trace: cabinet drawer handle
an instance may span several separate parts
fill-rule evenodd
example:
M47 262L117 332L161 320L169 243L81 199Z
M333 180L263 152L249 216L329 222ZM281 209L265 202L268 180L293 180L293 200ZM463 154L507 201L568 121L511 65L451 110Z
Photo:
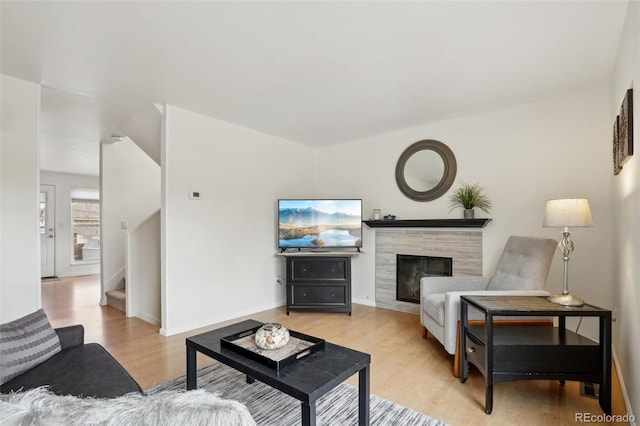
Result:
M467 352L470 353L474 353L476 352L476 348L474 347L469 347L468 349L467 347Z

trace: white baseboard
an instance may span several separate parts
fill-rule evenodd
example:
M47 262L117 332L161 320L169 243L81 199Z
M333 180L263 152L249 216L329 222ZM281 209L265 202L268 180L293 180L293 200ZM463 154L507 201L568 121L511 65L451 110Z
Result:
M137 312L130 316L132 317L136 317L144 321L156 326L160 326L160 319L159 319L153 315L145 313L146 312Z
M621 387L623 399L625 404L625 407L629 418L634 420L629 422L630 426L637 426L636 418L632 410L631 404L626 388L620 366L618 362L616 351L612 345L612 356L615 367L616 373Z
M100 262L96 263L79 263L73 264L63 269L57 271L59 277L73 277L89 275L93 275L100 274Z
M368 299L352 299L352 303L354 303L368 306L372 307L376 307L375 301Z
M220 323L229 321L254 314L264 311L276 308L278 306L263 306L244 311L242 311L222 316L216 316L197 323L193 323L178 327L169 328L161 327L159 333L164 336L168 336L214 325Z

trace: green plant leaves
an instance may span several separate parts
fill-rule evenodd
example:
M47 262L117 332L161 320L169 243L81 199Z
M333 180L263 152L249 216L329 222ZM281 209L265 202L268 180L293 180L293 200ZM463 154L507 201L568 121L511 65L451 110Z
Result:
M449 198L450 202L449 204L450 210L460 207L467 209L471 209L476 207L486 213L489 213L491 209L492 203L486 194L483 193L484 189L478 184L468 184L464 182L461 182L461 186L454 191Z

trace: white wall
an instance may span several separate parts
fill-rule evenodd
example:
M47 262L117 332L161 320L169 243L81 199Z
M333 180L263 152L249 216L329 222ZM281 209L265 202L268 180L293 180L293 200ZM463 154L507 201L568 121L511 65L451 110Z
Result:
M94 263L73 263L73 238L71 226L71 190L75 187L99 190L99 177L93 176L42 171L40 175L41 184L47 184L55 186L55 214L56 256L55 261L56 275L62 277L95 274L100 273L100 265L98 262Z
M608 122L612 124L619 111L626 89L634 88L634 131L635 153L629 162L625 164L620 174L614 177L613 188L614 259L612 290L614 294L614 306L617 318L614 324L614 353L626 392L627 403L637 418L640 414L640 365L637 360L637 349L640 345L640 225L638 221L640 214L640 167L639 163L640 149L640 2L629 2L627 14L620 41L611 89L611 112Z
M284 289L274 283L275 274L283 276L284 260L276 255L277 198L306 197L315 194L315 150L295 143L167 105L164 116L162 157L163 165L163 224L163 258L162 333L167 335L185 331L242 315L282 305L284 301ZM189 190L201 191L202 198L196 201L187 199Z
M135 144L128 137L121 142L111 144L101 143L101 219L102 277L103 293L115 288L125 274L126 256L126 234L137 227L160 208L161 193L160 176L160 166ZM128 224L128 230L121 229L121 223L124 219ZM103 297L102 304L106 303Z
M124 121L116 125L113 132L122 135L126 135L132 140L159 165L161 161L160 154L161 144L160 140L161 136L161 112L155 104L147 104L144 108L136 111L128 115Z
M160 325L161 321L161 214L159 210L128 234L127 289L127 316L135 316L155 325Z
M380 208L383 214L394 214L401 219L462 217L462 210L449 211L448 197L461 180L482 185L495 204L489 216L477 211L477 216L494 218L483 230L484 275L492 274L508 235L529 235L561 239L561 229L541 227L546 199L553 198L590 197L595 227L573 230L572 237L576 247L570 263L570 291L592 303L611 308L613 300L609 285L612 273L610 201L611 173L611 138L609 121L609 90L603 88L458 119L429 124L389 134L319 150L318 164L327 166L319 170L318 197L363 197L364 215L370 217L374 208ZM405 148L420 139L436 139L448 145L456 156L458 168L457 179L450 191L438 200L427 202L416 202L408 199L397 188L394 172L397 159ZM374 298L375 233L365 226L364 253L353 260L353 295L356 302L370 303ZM562 285L562 262L559 252L554 260L547 289L552 292L560 292ZM598 337L598 327L585 321L580 329L583 334Z
M0 323L6 322L27 314L41 307L40 277L39 206L39 150L38 135L40 100L40 85L1 75L0 80L1 100L0 199L0 231L1 235L0 258Z

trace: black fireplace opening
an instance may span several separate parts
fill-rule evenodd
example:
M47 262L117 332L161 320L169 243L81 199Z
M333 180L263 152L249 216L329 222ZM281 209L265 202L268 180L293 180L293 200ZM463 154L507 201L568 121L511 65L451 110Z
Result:
M452 258L448 257L439 257L396 254L396 300L420 304L420 279L424 277L441 276L452 276Z

